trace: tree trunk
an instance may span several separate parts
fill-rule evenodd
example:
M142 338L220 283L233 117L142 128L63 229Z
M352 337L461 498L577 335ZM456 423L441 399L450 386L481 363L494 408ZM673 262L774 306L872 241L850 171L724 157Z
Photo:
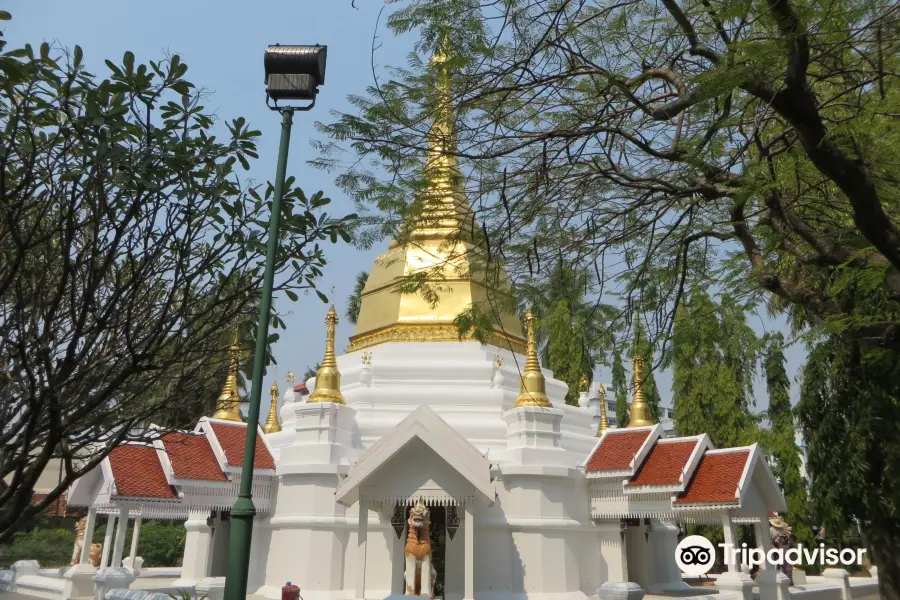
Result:
M900 518L883 515L873 515L870 529L867 533L870 558L878 569L880 597L885 600L900 600Z

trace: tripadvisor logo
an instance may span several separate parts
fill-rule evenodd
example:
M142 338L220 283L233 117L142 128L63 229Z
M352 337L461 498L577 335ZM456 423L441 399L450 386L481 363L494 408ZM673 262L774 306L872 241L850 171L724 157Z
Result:
M866 549L847 549L827 548L822 544L811 549L800 544L791 549L773 548L766 552L759 548L749 548L746 543L737 548L731 544L719 543L718 547L722 549L726 565L760 566L766 563L777 566L787 564L795 566L803 564L829 566L861 566ZM697 576L702 575L710 571L715 561L716 554L714 545L707 538L697 535L692 535L684 538L677 546L675 552L675 559L678 566L684 574Z

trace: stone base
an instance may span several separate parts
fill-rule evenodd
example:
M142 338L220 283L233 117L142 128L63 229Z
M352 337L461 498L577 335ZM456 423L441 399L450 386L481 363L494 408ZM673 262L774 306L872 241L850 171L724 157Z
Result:
M732 571L720 574L716 580L716 587L721 591L728 591L740 594L743 600L753 600L753 590L755 583L749 575L743 572L735 572Z
M631 582L607 582L598 587L597 594L600 600L642 600L645 594L644 590L639 584Z
M79 564L71 567L67 570L63 576L66 581L64 594L65 598L70 598L90 596L94 594L94 577L97 572L97 568L90 564Z
M200 597L205 597L209 600L222 600L224 596L225 581L225 577L209 577L211 578L206 578L197 583L194 589L197 596Z
M93 577L94 587L94 600L105 600L106 594L113 589L128 589L134 580L134 576L132 572L126 568L122 567L108 567L98 571Z

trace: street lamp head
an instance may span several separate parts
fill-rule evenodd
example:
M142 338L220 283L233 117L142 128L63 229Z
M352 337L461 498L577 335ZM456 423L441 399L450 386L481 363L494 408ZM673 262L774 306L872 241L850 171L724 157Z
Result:
M285 100L314 100L319 86L325 84L325 76L327 47L318 45L274 45L267 48L264 55L264 65L266 80L267 96L274 101Z

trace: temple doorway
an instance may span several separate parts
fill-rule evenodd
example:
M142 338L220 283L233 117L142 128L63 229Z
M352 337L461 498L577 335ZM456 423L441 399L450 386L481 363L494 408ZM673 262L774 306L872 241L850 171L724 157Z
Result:
M446 530L446 507L428 505L430 520L430 538L432 554L432 561L436 574L434 584L434 599L442 599L444 595L445 564L447 539ZM408 521L412 506L407 506L405 516Z

